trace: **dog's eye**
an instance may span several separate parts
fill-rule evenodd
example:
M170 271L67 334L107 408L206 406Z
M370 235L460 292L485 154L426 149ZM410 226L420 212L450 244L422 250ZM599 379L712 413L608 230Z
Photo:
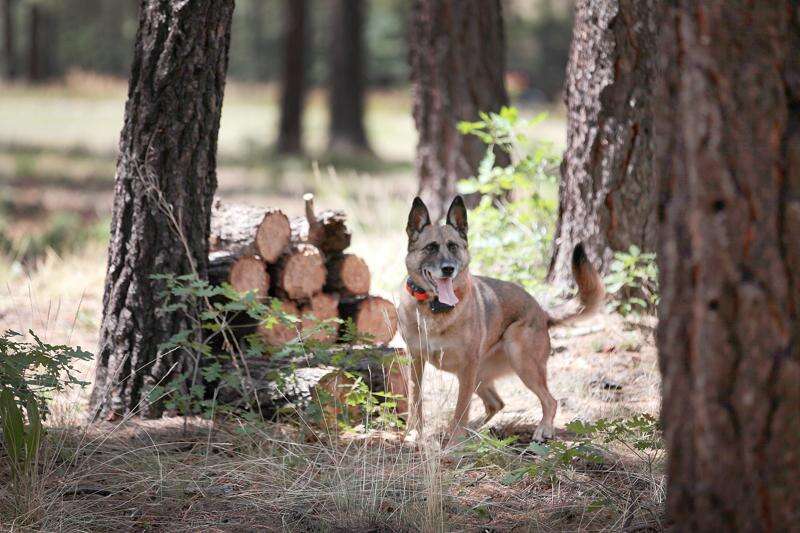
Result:
M455 242L449 241L447 245L450 252L455 253L457 252L459 247L458 246Z
M425 246L424 250L429 253L434 253L438 251L439 249L439 244L434 242L432 242Z

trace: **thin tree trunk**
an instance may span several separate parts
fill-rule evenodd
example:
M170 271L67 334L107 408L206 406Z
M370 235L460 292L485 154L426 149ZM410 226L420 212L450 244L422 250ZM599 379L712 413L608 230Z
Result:
M567 70L566 101L568 112L568 139L561 169L560 204L549 276L553 282L568 282L571 278L571 254L576 244L582 241L593 263L603 270L607 268L615 251L627 251L632 244L646 251L654 251L656 243L655 202L653 168L651 89L653 84L656 25L656 12L661 6L660 0L579 0L577 4L573 38Z
M414 103L413 114L419 137L416 158L416 168L419 181L419 192L435 221L442 217L456 192L456 182L477 174L478 164L485 154L486 146L474 136L462 136L457 129L458 122L477 120L479 111L497 111L509 102L504 82L505 64L505 40L501 4L500 0L414 0L409 30L409 56ZM498 154L497 165L509 163L505 154Z
M159 405L149 403L148 392L188 368L185 355L178 351L165 351L158 347L177 333L190 327L185 312L159 313L164 283L152 278L159 274L206 274L211 203L217 185L216 170L217 139L228 58L233 0L197 0L187 3L142 0L117 168L112 226L95 385L91 400L97 412L111 417L138 410L145 415L158 416Z
M302 126L303 104L305 93L305 62L308 32L306 28L308 0L285 0L284 5L286 22L283 46L284 66L281 102L281 110L277 151L283 154L298 154L302 152Z
M365 5L364 0L332 0L332 36L330 49L329 96L330 121L328 151L335 153L354 154L371 152L364 125L365 103L365 72L364 17Z
M42 57L42 44L41 40L42 36L42 7L36 3L32 3L29 8L28 25L29 23L28 38L28 69L27 73L28 81L33 83L41 81L43 77Z
M800 234L800 13L796 2L785 0L719 5L693 0L679 0L668 9L659 46L665 79L657 98L657 168L659 176L659 262L662 292L658 344L663 381L663 416L668 454L668 514L677 531L796 531L800 520Z
M15 36L14 28L15 22L13 5L15 0L1 0L0 9L2 9L3 29L3 42L4 72L6 80L11 80L16 77Z

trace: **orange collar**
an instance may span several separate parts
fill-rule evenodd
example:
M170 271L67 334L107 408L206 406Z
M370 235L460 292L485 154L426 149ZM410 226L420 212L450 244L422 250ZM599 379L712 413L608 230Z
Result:
M420 303L428 301L430 310L434 313L439 313L452 310L454 306L443 303L439 301L438 297L431 297L425 289L415 284L410 277L408 277L405 286L408 293ZM455 290L454 292L457 298L461 300L463 296L463 291L459 290Z

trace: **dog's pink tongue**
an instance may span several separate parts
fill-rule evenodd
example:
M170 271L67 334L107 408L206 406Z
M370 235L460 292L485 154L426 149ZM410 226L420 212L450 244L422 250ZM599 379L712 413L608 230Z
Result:
M439 302L452 306L456 305L459 301L454 292L452 278L436 278L436 282Z

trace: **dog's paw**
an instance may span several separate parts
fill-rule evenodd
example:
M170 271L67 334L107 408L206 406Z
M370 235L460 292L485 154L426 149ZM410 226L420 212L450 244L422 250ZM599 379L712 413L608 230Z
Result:
M554 437L554 429L552 425L541 422L537 427L533 435L533 440L537 442L543 442L550 439Z

